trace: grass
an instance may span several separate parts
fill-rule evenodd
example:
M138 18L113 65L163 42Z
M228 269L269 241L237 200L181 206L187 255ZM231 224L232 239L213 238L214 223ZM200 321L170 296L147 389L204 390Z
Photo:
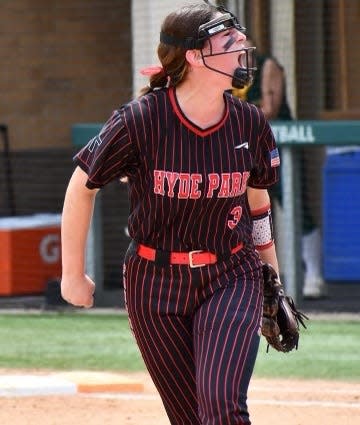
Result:
M72 313L56 314L45 314L0 315L0 339L1 343L0 358L0 367L11 368L34 368L67 369L114 370L127 370L131 371L145 369L142 360L128 325L127 317L122 315L90 315Z
M0 314L0 367L5 368L68 369L78 369L124 371L145 370L143 362L130 330L126 316L119 314L82 314L74 313L8 314ZM276 377L351 380L360 380L360 350L359 321L312 320L308 324L308 329L301 332L299 350L284 354L271 350L266 354L266 340L262 338L254 376L261 377Z
M293 377L298 378L352 380L356 380L360 381L360 340L359 321L337 321L311 320L307 324L308 330L301 330L299 346L298 351L293 351L289 353L279 353L271 349L266 354L266 340L262 338L260 349L255 368L255 375L263 377L273 377L275 376L287 378Z

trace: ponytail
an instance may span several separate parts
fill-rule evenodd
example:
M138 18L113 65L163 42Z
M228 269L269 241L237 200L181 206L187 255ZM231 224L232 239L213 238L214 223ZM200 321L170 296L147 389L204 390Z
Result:
M151 66L146 68L145 68L140 71L142 75L149 76L149 84L140 90L139 96L145 95L151 92L157 88L162 88L167 86L169 79L166 73L162 67L158 66Z

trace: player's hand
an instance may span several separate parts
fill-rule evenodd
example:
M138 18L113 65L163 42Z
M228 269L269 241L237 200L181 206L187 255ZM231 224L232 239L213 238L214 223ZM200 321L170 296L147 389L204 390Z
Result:
M64 300L71 304L75 306L89 308L93 307L94 299L93 295L95 291L95 283L86 275L76 278L63 276L61 282L61 294Z

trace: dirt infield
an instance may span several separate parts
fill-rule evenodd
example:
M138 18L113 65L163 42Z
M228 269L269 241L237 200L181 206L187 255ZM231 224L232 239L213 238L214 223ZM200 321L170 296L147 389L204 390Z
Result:
M84 394L60 396L16 397L6 397L0 398L0 424L5 425L157 425L169 425L160 400L152 383L146 373L126 374L144 383L144 392L135 394L116 393L108 394ZM249 394L249 405L253 425L309 425L320 424L333 425L337 424L352 425L360 423L360 383L350 383L331 381L273 380L253 379Z

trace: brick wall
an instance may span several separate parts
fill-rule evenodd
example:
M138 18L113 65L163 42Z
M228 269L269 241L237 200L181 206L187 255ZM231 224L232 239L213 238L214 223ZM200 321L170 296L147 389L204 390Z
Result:
M70 126L76 122L103 122L114 108L129 99L132 92L130 0L32 0L2 0L1 4L0 23L1 42L0 47L0 122L8 125L12 150L46 147L64 147L70 145Z
M68 180L73 169L72 156L74 152L71 139L71 125L80 122L104 122L113 109L130 99L132 94L131 0L31 0L2 0L0 18L0 124L7 124L11 153L11 161L16 215L28 215L36 213L60 213ZM127 216L127 200L125 188L114 183L105 189L103 194L104 216L104 257L105 287L118 287L121 282L121 264L127 242L124 232ZM4 158L2 153L3 141L1 136L0 141L0 216L12 215L7 200L7 189Z

